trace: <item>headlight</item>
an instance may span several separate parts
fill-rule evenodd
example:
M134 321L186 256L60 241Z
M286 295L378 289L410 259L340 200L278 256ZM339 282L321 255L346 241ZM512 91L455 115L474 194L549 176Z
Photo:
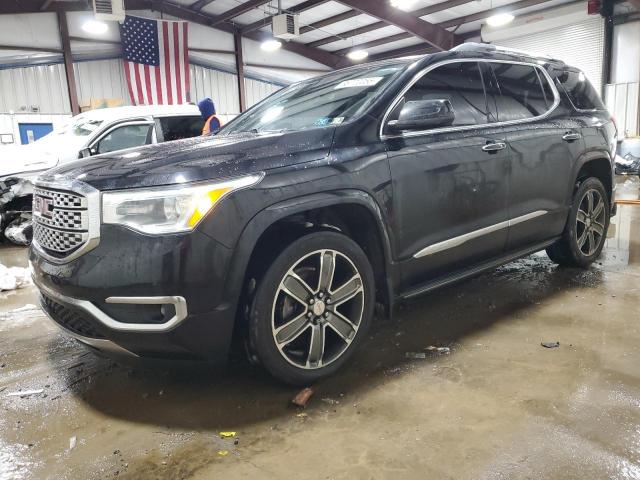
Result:
M151 234L160 234L181 232L193 230L203 218L230 192L256 184L262 179L263 174L257 174L226 181L211 183L188 184L144 189L135 189L122 191L106 192L102 194L102 223L124 225L141 232Z

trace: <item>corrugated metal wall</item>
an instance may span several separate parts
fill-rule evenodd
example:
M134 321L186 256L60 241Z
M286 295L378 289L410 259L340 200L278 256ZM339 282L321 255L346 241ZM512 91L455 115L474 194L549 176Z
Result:
M93 103L103 100L121 100L123 105L129 105L130 101L124 73L123 62L119 59L110 59L75 63L74 68L78 97L81 108L86 107L90 107Z
M245 79L246 103L247 109L271 94L281 89L282 87L269 83L250 79Z
M211 69L197 65L190 65L191 95L192 101L196 102L200 99L207 97L212 98L216 106L217 113L224 115L237 115L239 112L239 100L237 80L237 76L233 74Z
M63 64L15 68L0 70L0 113L32 111L32 107L38 107L41 114L61 114L70 113L68 94ZM103 100L121 100L124 105L130 104L122 63L119 59L79 62L74 64L76 83L80 105L85 108ZM196 65L191 65L191 92L193 101L209 96L213 99L221 115L237 115L239 111L237 77L233 74ZM252 105L281 87L262 81L246 79L247 107Z
M589 19L562 27L533 34L524 35L514 38L493 42L497 45L550 55L582 70L597 90L601 93L604 56L604 19L598 15Z
M611 84L605 86L605 102L609 111L615 117L618 128L618 138L632 137L640 135L640 83L636 82L626 83Z
M12 112L31 112L33 108L39 108L39 113L48 114L70 113L70 108L63 64L55 64L22 68L16 68L0 70L0 112L5 113Z

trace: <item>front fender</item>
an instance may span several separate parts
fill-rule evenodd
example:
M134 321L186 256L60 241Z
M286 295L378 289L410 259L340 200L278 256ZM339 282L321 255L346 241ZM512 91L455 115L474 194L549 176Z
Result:
M374 198L366 192L354 189L347 189L337 191L318 193L286 200L267 207L256 214L245 227L237 243L230 266L225 287L226 293L225 297L236 306L242 287L251 256L261 236L271 225L284 218L311 210L336 205L353 204L363 206L371 212L375 220L383 246L388 299L392 300L391 289L392 282L389 273L392 260L390 240L380 208Z

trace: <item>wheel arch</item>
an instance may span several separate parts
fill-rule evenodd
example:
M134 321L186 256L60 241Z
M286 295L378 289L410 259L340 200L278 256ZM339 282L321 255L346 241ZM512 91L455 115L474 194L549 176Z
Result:
M309 232L326 229L344 232L363 248L372 265L376 282L377 300L385 305L388 314L392 308L393 298L390 266L392 257L390 241L381 210L370 194L360 190L342 190L330 192L314 194L283 201L265 208L255 215L242 232L233 256L229 270L231 274L226 286L228 293L236 292L236 322L241 317L240 310L251 292L247 287L253 276L259 273L292 241ZM349 226L349 221L357 222L356 228Z
M569 204L571 204L575 192L580 182L586 178L593 176L602 181L609 198L610 203L613 203L614 181L613 163L609 152L605 150L597 150L584 153L577 161L574 171L572 188L570 190L570 197Z

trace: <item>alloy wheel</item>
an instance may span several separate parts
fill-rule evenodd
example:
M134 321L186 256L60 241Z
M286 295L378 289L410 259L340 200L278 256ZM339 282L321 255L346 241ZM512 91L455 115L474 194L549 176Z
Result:
M586 191L580 202L576 220L576 239L578 247L584 256L590 256L595 253L604 239L606 218L605 203L600 192L594 188Z
M299 259L287 272L282 279L276 292L272 307L271 326L274 341L279 352L288 362L300 368L309 369L316 369L324 367L341 357L355 338L364 312L364 290L361 276L354 264L347 256L335 250L325 249L312 252Z

